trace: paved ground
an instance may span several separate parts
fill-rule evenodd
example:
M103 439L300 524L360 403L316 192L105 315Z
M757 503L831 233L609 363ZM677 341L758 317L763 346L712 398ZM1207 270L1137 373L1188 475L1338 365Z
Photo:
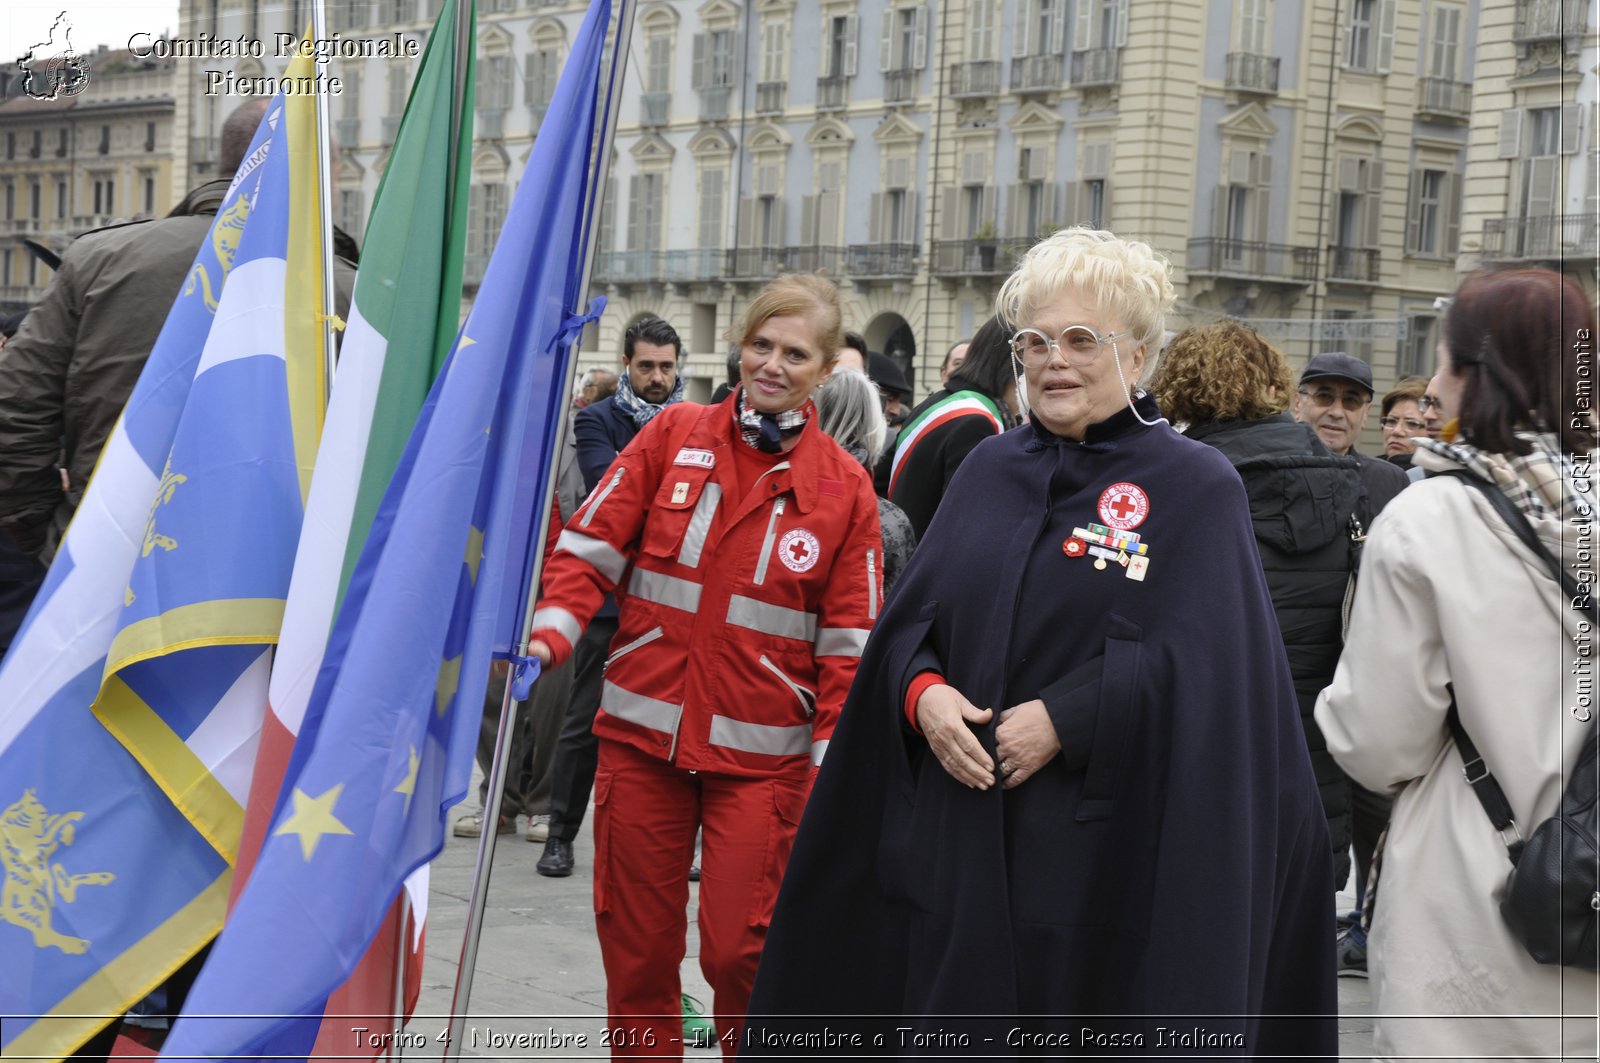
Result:
M539 877L533 868L544 847L514 835L500 835L498 841L461 1056L494 1059L554 1059L604 1056L604 976L592 925L592 839L587 822L575 847L576 873L565 880ZM409 1038L426 1039L426 1047L406 1047L404 1059L439 1059L444 1052L438 1037L447 1026L473 875L477 841L451 838L433 868L424 981L417 1013L407 1031ZM1344 1059L1368 1059L1371 1041L1370 997L1365 979L1340 978L1341 1048ZM711 995L698 967L691 899L690 936L683 971L684 990L709 1003ZM500 1039L519 1036L544 1039L524 1048ZM689 1049L690 1058L714 1058L712 1049ZM1339 900L1348 909L1349 893Z

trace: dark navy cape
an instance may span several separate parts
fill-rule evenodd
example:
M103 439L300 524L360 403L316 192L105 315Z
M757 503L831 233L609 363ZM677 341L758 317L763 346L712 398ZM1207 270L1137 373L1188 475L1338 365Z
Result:
M1221 453L1122 411L1072 443L1028 424L982 443L961 468L872 634L800 827L769 931L740 1046L745 1056L911 1054L967 1060L981 1055L1337 1057L1334 906L1327 830L1240 480ZM1063 739L1064 751L1016 790L971 791L948 776L904 718L903 695L916 672L932 665L978 706L1000 709L1042 696ZM1115 560L1096 570L1093 556L1067 556L1062 543L1099 516L1102 492L1125 481L1148 496L1148 515L1134 530L1149 550L1146 579L1132 580ZM996 720L977 731L992 756ZM1147 396L1138 406L1148 420L1160 415Z

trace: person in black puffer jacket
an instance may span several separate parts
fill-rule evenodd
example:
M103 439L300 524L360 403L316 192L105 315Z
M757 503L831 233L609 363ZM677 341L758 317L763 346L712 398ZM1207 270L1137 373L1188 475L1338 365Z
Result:
M1335 860L1335 891L1344 886L1350 872L1351 782L1331 757L1312 713L1319 693L1331 680L1342 648L1342 607L1354 558L1349 521L1365 497L1356 459L1333 454L1308 425L1296 422L1286 411L1294 391L1289 368L1283 356L1242 323L1227 321L1178 333L1163 353L1152 389L1163 412L1191 438L1215 447L1230 460L1246 487L1256 539L1297 694L1311 760L1328 819Z

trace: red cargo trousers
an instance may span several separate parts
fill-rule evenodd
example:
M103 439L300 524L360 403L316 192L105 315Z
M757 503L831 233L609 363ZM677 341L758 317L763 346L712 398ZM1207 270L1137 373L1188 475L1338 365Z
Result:
M757 778L691 771L647 755L620 741L601 739L596 779L594 908L607 985L610 1022L607 1037L613 1057L682 1057L679 968L686 951L688 881L697 830L702 831L699 921L701 968L715 995L712 1006L725 1059L734 1056L776 896L808 791L806 766Z

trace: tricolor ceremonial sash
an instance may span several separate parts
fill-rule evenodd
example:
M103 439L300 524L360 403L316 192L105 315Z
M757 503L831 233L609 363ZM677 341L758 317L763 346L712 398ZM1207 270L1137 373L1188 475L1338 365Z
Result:
M988 396L973 390L963 390L952 394L928 407L910 421L901 432L891 467L890 494L894 491L899 475L917 444L933 430L962 416L982 416L994 423L996 435L1004 430L1004 422L997 404Z

